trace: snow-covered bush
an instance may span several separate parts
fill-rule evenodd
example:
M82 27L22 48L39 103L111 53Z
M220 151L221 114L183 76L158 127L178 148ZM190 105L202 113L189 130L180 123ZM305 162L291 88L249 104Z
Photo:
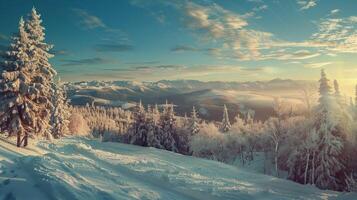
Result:
M225 144L225 136L221 133L220 133L218 128L215 124L211 123L207 124L202 124L199 133L193 136L191 141L190 143L190 147L193 155L199 157L206 158L214 160L223 161L225 161L224 156L225 150L224 152Z
M88 128L87 122L83 117L81 114L77 113L73 113L70 118L69 129L70 133L73 135L85 136L89 135L90 131L89 126Z

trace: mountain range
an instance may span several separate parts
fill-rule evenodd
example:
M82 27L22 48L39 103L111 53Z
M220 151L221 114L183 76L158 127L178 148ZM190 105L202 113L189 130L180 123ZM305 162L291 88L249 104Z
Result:
M194 80L165 80L154 82L114 81L95 81L73 82L65 84L69 99L72 105L87 105L85 104L104 106L119 106L125 109L130 109L141 100L144 105L164 104L167 101L176 105L175 111L179 115L190 114L193 105L196 107L201 118L209 120L221 120L223 105L226 104L229 110L229 114L232 120L239 113L243 114L248 112L255 113L255 119L260 120L264 120L273 114L273 104L274 98L279 98L286 102L296 105L303 105L303 90L315 93L318 85L314 82L298 80L284 79L274 79L269 81L235 82L224 82L218 81L210 82L206 82Z

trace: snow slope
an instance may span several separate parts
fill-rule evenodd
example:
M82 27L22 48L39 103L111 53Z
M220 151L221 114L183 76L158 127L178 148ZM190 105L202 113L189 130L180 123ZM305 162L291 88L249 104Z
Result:
M83 199L87 200L96 199L108 200L113 199L203 199L207 200L220 199L235 199L239 200L266 199L357 199L357 194L347 194L328 191L322 191L310 186L304 186L289 181L250 172L228 165L216 162L177 154L161 150L116 143L104 143L94 140L82 138L66 138L52 144L45 141L39 142L37 146L41 151L26 150L27 153L18 154L13 152L16 148L12 146L2 147L4 141L0 140L0 160L1 165L0 180L0 199Z

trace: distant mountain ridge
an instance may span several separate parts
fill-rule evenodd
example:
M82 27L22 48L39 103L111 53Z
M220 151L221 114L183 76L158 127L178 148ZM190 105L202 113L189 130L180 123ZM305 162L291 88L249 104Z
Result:
M214 81L206 82L195 80L163 80L155 82L119 81L86 81L70 83L65 84L67 89L68 95L73 105L83 105L90 104L106 106L121 106L124 108L129 108L135 105L135 103L141 100L144 104L162 104L167 100L177 105L176 112L179 114L190 113L193 105L202 110L201 117L211 120L220 120L222 106L226 103L230 111L231 118L237 114L238 110L252 109L257 111L257 118L264 119L271 114L271 102L274 97L278 97L292 101L298 102L301 97L302 90L307 88L315 90L318 86L315 82L299 80L283 79L274 79L269 81L234 82Z

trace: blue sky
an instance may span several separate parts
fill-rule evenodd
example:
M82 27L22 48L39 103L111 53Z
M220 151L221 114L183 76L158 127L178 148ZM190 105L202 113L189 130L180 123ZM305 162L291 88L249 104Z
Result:
M92 80L138 80L153 81L163 79L187 79L233 81L266 80L276 78L317 79L321 68L325 68L332 78L336 78L347 84L351 84L357 81L357 11L357 3L353 0L236 0L199 0L193 1L181 0L69 0L0 0L0 42L2 49L9 43L9 36L16 31L19 18L28 14L34 5L41 14L46 28L47 42L55 45L54 51L55 56L51 61L63 80L69 81Z

